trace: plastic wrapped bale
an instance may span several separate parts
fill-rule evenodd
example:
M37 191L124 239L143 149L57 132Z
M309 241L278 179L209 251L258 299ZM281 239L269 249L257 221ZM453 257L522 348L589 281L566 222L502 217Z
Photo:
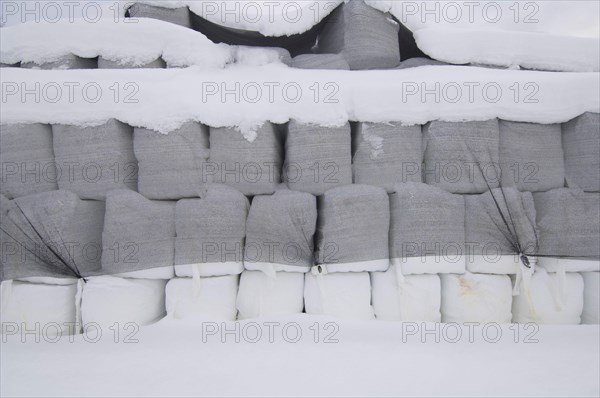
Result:
M390 223L389 200L385 191L381 188L363 185L351 185L332 189L318 198L318 217L316 233L316 262L329 273L338 272L386 271L389 266L389 229Z
M376 319L391 321L407 321L440 322L441 318L440 308L441 304L441 284L439 275L413 275L403 276L396 266L392 266L385 272L371 272L372 294L372 302Z
M511 280L508 275L474 274L468 272L462 275L448 274L441 274L442 298L441 304L442 322L446 323L455 322L459 323L468 322L491 323L510 323L512 318L511 310L512 300L512 289Z
M500 140L500 150L499 155L502 187L514 187L521 191L545 191L556 188L564 187L565 171L563 159L563 151L561 139L561 124L549 124L525 123L499 120Z
M204 277L237 274L243 272L243 251L247 217L249 206L248 199L238 191L231 187L220 184L209 184L203 199L184 199L177 202L176 213L175 274L180 277Z
M600 225L598 221L600 217L600 193L585 193L578 189L561 188L542 193L534 193L537 225L539 230L539 265L550 271L557 271L561 270L571 272L600 271Z
M465 226L467 253L467 270L474 273L515 274L519 272L521 264L520 254L533 255L537 254L537 240L536 211L532 194L528 192L520 192L513 188L497 188L480 195L465 195Z
M186 27L191 29L190 13L188 7L172 8L168 8L142 3L134 3L129 7L128 12L129 17L134 18L149 18L156 19Z
M100 56L98 59L98 69L133 69L131 68L140 69L165 69L166 65L165 61L160 57L153 61L146 63L141 64L133 63L129 61L125 60L111 60Z
M35 331L48 339L52 339L56 336L75 334L80 331L79 319L80 285L76 282L63 285L53 285L14 281L2 281L0 286L1 304L0 316L2 325L2 335L18 334L27 331Z
M293 58L291 62L292 67L300 69L310 69L333 70L350 70L348 63L341 55L335 54L302 54Z
M2 144L0 148L0 155L2 159L2 183L0 192L10 199L31 194L58 189L56 164L54 160L54 155L52 141L52 130L49 124L0 124L0 140Z
M196 122L189 122L166 135L148 129L134 128L134 151L139 165L138 178L138 188L140 193L149 199L165 200L198 197L202 194L205 181L203 173L205 163L209 156L209 137L208 128Z
M135 192L127 190L116 190L109 192L106 202L106 212L103 235L102 269L105 274L144 279L169 279L174 276L175 202L165 201L152 201Z
M472 194L485 192L491 188L498 188L500 181L499 158L499 129L497 119L485 121L456 122L433 121L423 127L424 168L423 172L424 182L454 193Z
M237 315L236 302L236 298L238 290L238 275L229 275L225 276L211 277L193 279L191 278L174 278L167 283L166 290L166 307L167 315L177 319L183 319L193 317L204 319L231 321L235 320Z
M582 276L577 273L562 274L558 273L548 273L542 269L536 271L531 277L529 289L521 291L519 295L513 297L512 311L513 315L513 323L558 324L579 324L584 306L584 284Z
M403 274L463 273L465 269L465 239L464 216L465 212L464 199L461 195L452 194L438 188L421 183L398 184L394 193L390 195L390 251L391 263L399 267Z
M400 54L398 34L400 25L388 14L380 11L368 5L362 0L355 0L341 4L326 21L318 40L318 51L322 53L333 53L343 55L352 70L393 68L400 63Z
M72 278L84 277L98 273L101 269L102 233L105 209L105 202L81 200L73 192L58 190L31 195L15 199L7 215L7 220L2 220L2 232L10 236L10 242L14 245L6 252L7 258L3 260L5 279L17 279L45 283L54 283L63 284L66 277L68 284Z
M58 180L58 188L69 190L74 192L84 199L104 200L108 191L115 189L126 189L137 190L137 181L138 167L133 148L133 128L114 119L110 120L104 124L92 127L81 127L69 125L53 125L53 145L57 166L63 172Z
M304 306L304 283L305 275L301 273L287 272L277 272L276 277L272 277L262 272L245 270L241 275L237 300L238 318L243 319L261 318L265 317L270 318L277 316L302 313Z
M581 324L600 324L600 272L585 272L581 274L584 281L584 302L583 311L581 317Z
M73 54L69 54L52 61L42 62L23 62L20 64L21 68L49 70L61 70L84 69L97 69L97 58L83 58Z
M210 161L205 167L204 178L212 178L213 182L226 184L237 189L245 195L253 195L270 194L274 192L281 181L281 172L283 152L279 130L272 124L266 121L256 132L255 136L251 134L244 135L235 128L211 128L210 135Z
M369 320L374 319L374 313L371 303L371 286L369 272L336 273L328 274L316 273L305 273L304 300L306 314L327 315L339 318L361 320Z
M396 184L410 182L421 182L422 144L421 126L417 125L411 126L404 126L400 123L357 123L353 133L353 156L352 163L354 182L358 184L367 184L381 187L392 193Z
M288 133L285 145L286 157L284 168L284 177L289 188L295 190L320 195L328 190L340 186L352 184L351 151L351 130L349 122L340 127L325 127L309 124L303 124L293 120L288 123Z
M562 125L562 139L565 161L566 175L568 179L585 191L596 192L600 191L600 114L587 112Z
M105 275L89 278L83 288L81 304L81 312L83 328L83 332L95 335L99 329L101 333L108 333L115 324L121 332L131 331L140 326L144 326L156 322L165 316L165 292L166 280L152 279L137 279L123 278Z
M313 241L317 220L317 209L316 198L312 195L307 193L285 190L278 190L275 194L255 196L252 201L246 222L246 237L244 255L244 267L249 270L259 270L275 278L276 271L299 272L308 272L314 264L314 245Z

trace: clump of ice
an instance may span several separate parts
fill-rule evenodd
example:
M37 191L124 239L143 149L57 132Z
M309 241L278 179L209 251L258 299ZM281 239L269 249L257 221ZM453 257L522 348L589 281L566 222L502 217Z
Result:
M372 159L376 159L380 157L384 153L383 144L384 139L369 131L368 123L364 123L362 126L362 131L361 131L363 139L366 142L371 146L370 156Z

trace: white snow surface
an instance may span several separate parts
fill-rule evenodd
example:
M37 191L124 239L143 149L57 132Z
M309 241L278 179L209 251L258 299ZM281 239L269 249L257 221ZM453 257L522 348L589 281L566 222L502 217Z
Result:
M482 326L476 327L471 343L467 327L462 327L462 338L454 344L443 338L437 343L433 334L423 336L425 327L433 331L437 324L409 324L419 331L413 335L408 333L407 323L379 321L342 321L320 316L297 315L292 317L267 319L280 325L274 329L272 344L264 320L239 322L240 329L256 321L264 334L257 343L248 342L256 335L248 326L246 337L235 343L235 333L226 336L223 343L221 333L224 329L235 330L235 323L217 324L217 335L204 334L200 321L166 319L155 325L145 327L129 338L139 340L135 343L123 343L128 333L121 333L116 344L110 331L96 343L85 342L82 336L75 336L72 343L65 337L56 343L35 342L32 335L22 344L20 336L7 336L1 347L1 396L287 396L483 396L599 396L599 371L600 329L598 325L568 326L540 326L538 332L521 324L518 342L508 324L501 327L501 338L494 344L483 339ZM295 322L303 332L297 343L286 342L282 337L283 326ZM325 338L336 329L324 327L330 322L337 326L338 331L329 337L339 342L324 343ZM56 372L57 364L71 364L66 372ZM321 332L316 344L313 332L316 321ZM296 329L290 328L288 337L293 337ZM495 328L490 328L489 336L494 338ZM524 343L527 336L538 341ZM448 330L447 336L454 337L454 330Z
M443 28L427 28L416 31L414 35L418 47L426 54L437 60L455 64L466 64L470 63L508 67L519 67L531 69L557 71L596 72L600 70L600 38L584 38L552 35L535 32L455 29L445 27Z
M600 111L600 75L596 73L565 73L494 69L462 66L427 66L402 70L370 71L317 71L292 69L278 63L259 66L233 65L224 69L203 69L196 67L181 69L44 71L5 67L0 76L2 87L2 123L59 123L81 125L99 125L111 118L136 126L168 133L191 119L214 127L238 126L242 132L252 130L265 121L284 123L291 119L328 126L339 126L350 120L379 123L398 121L408 124L422 124L432 120L458 121L500 118L507 120L543 123L558 123L567 121L583 113Z

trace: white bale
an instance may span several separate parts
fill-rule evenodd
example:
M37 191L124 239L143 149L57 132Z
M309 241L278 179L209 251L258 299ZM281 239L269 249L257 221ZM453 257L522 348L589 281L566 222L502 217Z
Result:
M469 272L487 274L516 274L520 268L521 261L519 254L499 254L494 246L492 247L489 252L481 255L474 254L470 254L466 256L467 269Z
M376 319L391 321L407 321L440 322L441 318L440 308L441 304L441 284L439 275L413 275L403 276L397 274L398 270L396 266L392 266L386 272L371 272L372 292L372 302Z
M561 324L580 324L584 299L583 295L584 285L582 276L577 273L548 273L542 269L538 269L531 277L528 290L521 289L520 295L513 297L513 323Z
M589 272L600 271L600 260L591 258L571 258L549 257L539 257L538 262L539 266L543 267L548 272L562 272L566 271L571 272Z
M584 305L581 320L582 324L600 324L600 272L585 272L581 274L584 281Z
M225 320L232 321L236 319L237 312L236 305L236 299L238 288L238 275L223 276L199 278L174 278L167 283L166 290L166 306L167 314L173 318L180 319L195 317L204 319Z
M104 333L110 333L110 327L117 323L119 330L124 330L129 322L139 326L148 325L161 319L165 314L165 286L167 281L155 279L129 279L111 276L99 276L89 278L83 289L81 309L82 321L85 333L87 327L90 327L90 333L94 333L92 326L99 328Z
M238 319L248 319L302 313L304 306L304 274L295 272L277 272L275 277L269 276L261 271L244 271L241 276L237 300Z
M72 279L70 284L60 285L53 285L13 281L3 281L0 286L1 304L0 318L3 325L2 330L7 331L16 326L18 332L37 330L40 336L64 335L78 333L81 328L74 325L78 321L80 296L78 292L78 284L76 279Z
M510 323L512 318L511 310L512 300L512 287L510 277L506 275L476 274L468 272L462 275L446 274L441 274L442 298L441 310L442 314L442 322L449 323L449 322Z
M350 272L326 274L314 274L311 272L305 274L304 298L305 306L305 312L309 314L328 315L339 318L361 320L369 320L374 319L374 312L371 303L371 290L370 277L368 272Z

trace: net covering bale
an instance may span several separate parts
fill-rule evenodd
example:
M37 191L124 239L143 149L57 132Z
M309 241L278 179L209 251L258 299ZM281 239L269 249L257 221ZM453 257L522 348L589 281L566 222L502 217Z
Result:
M136 64L131 62L120 60L112 60L99 56L98 59L98 69L129 69L133 68L146 69L165 69L166 65L165 61L160 57L153 61L143 64Z
M302 54L293 58L291 62L291 67L302 69L312 69L335 70L350 70L350 67L342 55L335 54Z
M585 191L596 192L600 192L600 113L595 113L587 112L570 121L562 124L562 141L565 159L566 177L576 185Z
M97 58L83 58L72 54L68 54L55 60L41 63L31 62L23 62L20 64L20 68L49 70L60 70L83 69L97 69Z
M169 8L140 3L133 3L128 10L129 17L134 18L149 18L156 19L175 24L189 28L191 28L190 13L188 7L173 8Z

